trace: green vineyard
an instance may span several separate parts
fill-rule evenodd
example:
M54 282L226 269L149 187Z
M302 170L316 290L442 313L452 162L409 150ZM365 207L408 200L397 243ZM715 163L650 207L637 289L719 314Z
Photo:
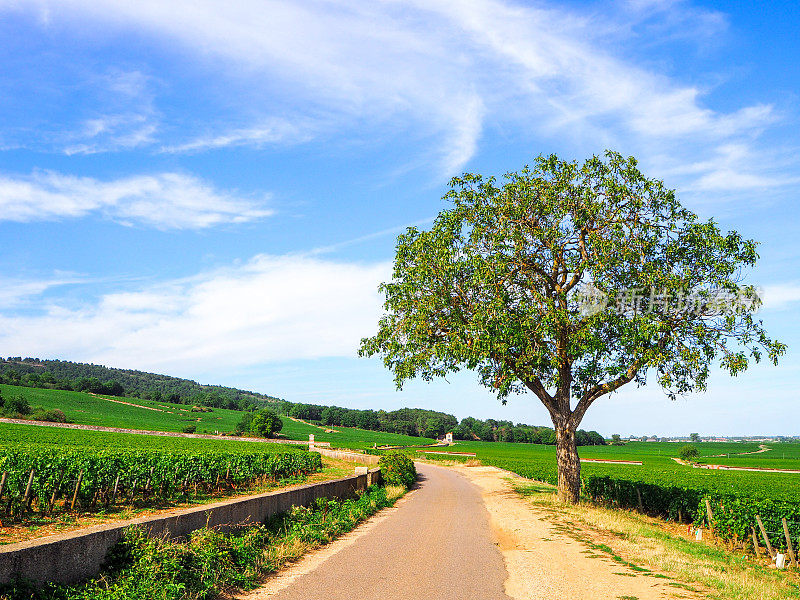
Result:
M306 475L322 469L320 454L303 451L274 452L250 448L250 452L102 449L89 447L61 449L51 445L0 447L0 513L6 518L14 518L33 511L44 514L68 510L96 511L120 502L131 503L137 500L162 502L195 496L199 493L207 494L262 480L277 480Z

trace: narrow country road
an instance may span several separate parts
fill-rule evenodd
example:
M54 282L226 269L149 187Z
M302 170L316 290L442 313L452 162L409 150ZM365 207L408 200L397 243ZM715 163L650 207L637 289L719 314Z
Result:
M507 575L502 555L496 545L480 490L463 476L445 468L418 464L421 479L417 490L401 501L402 506L381 519L354 541L308 572L294 579L277 592L270 584L245 596L248 600L269 598L273 600L426 600L448 598L463 600L509 600L502 588Z

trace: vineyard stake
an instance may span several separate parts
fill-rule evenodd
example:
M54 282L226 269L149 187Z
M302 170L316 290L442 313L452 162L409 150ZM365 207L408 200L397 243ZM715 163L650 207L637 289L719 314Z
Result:
M52 494L47 510L48 513L52 512L53 507L57 497L65 472L64 466L62 468L58 480Z
M705 505L707 510L707 514L709 527L710 527L713 520L713 514L710 503L710 502L707 496L705 499Z
M69 510L74 510L78 497L78 495L83 475L83 470L81 470L77 480Z
M759 515L756 515L756 519L763 537L768 553L771 558L775 558L776 553L773 549L765 529L761 519Z
M2 494L3 494L7 478L8 473L4 470L0 479L0 498L2 498Z
M754 527L752 526L751 525L752 541L753 539L754 549L755 553L757 557L761 557L761 550L758 541L756 532Z
M644 513L644 511L641 493L638 487L637 486L636 490L638 501L638 505L640 513Z
M113 505L115 501L117 493L119 488L120 474L118 474L116 478L115 482L111 499L111 504Z
M30 507L30 503L32 502L32 498L30 496L35 470L31 469L27 484L25 493L23 499L23 504L27 511Z
M790 558L790 565L797 565L797 561L792 545L792 540L789 531L786 519L782 517L782 523L785 536L787 544L788 553Z

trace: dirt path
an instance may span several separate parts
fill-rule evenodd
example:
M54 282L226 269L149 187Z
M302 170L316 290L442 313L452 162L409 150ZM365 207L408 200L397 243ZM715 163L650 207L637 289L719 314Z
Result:
M510 600L503 592L506 570L494 539L480 491L464 477L448 469L430 465L419 465L422 478L418 489L402 500L396 508L383 513L351 534L306 557L258 590L240 597L250 600L436 600L451 598L461 600Z
M511 488L510 479L523 479L493 467L454 467L480 489L508 572L505 588L506 593L515 600L551 600L556 597L574 600L601 600L623 598L635 598L639 600L662 600L670 598L697 598L701 597L671 586L663 579L644 576L630 568L613 561L608 554L591 550L586 544L576 540L565 528L552 520L548 512L525 501Z
M673 457L672 460L684 466L700 469L717 470L723 470L744 471L755 472L778 473L786 473L795 474L800 473L800 470L763 468L759 467L740 467L715 464L700 464L690 463L682 459Z
M759 444L759 450L755 451L736 453L730 454L732 453L714 455L710 455L704 458L722 457L737 456L757 454L767 452L772 450L771 448L763 444Z

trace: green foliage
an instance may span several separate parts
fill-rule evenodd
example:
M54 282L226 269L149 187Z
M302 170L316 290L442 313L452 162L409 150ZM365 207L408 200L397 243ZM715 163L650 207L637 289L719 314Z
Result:
M283 425L282 420L274 412L269 409L263 409L252 416L249 426L249 431L255 435L268 438L273 436L282 429Z
M27 398L20 394L13 396L9 395L3 399L0 405L0 415L13 418L16 417L25 417L31 414L32 410Z
M690 445L685 445L680 449L679 454L680 458L687 461L691 461L701 456L696 446Z
M477 371L481 382L502 398L526 388L534 391L553 412L546 389L564 389L581 402L574 412L578 415L595 399L634 379L643 385L648 368L656 370L659 384L671 395L704 388L712 359L729 345L738 342L745 350L724 352L721 365L735 375L747 367L749 357L758 362L763 352L775 363L786 347L769 339L751 312L760 303L753 288L738 285L739 268L756 264L756 244L734 232L723 234L713 221L703 222L679 203L673 191L638 171L636 160L608 151L604 160L596 156L579 165L553 156L537 158L533 168L507 174L503 186L474 173L453 179L446 197L454 206L440 213L429 232L410 228L398 240L392 281L380 286L386 298L377 336L362 340L361 355L381 355L398 384L418 376L428 380L465 367ZM659 294L671 299L714 289L741 296L751 303L711 303L706 292L704 304L679 310L676 303L651 304L646 311L600 310L587 315L581 294L589 283L607 299L632 289L645 299Z
M31 420L39 421L61 423L66 423L67 421L66 416L62 410L58 409L44 409L40 407L31 413Z
M196 425L188 425L183 428L182 432L185 433L190 434L195 433L196 429Z
M384 454L379 461L379 466L381 469L381 474L385 482L390 485L401 485L408 489L413 485L417 478L417 472L413 461L404 453L395 451Z
M187 495L195 490L210 492L221 486L249 483L261 478L278 480L312 473L322 468L320 454L297 450L278 452L250 447L250 452L134 450L91 448L62 448L52 445L0 446L0 471L8 472L1 510L8 510L17 515L23 510L22 502L30 471L34 471L32 490L35 508L41 512L50 510L50 498L71 498L79 477L81 481L78 498L84 510L98 509L108 501L119 476L118 497L129 499L168 500Z
M385 488L372 487L354 500L319 499L310 508L296 507L266 524L249 527L240 533L224 534L206 528L196 530L186 543L169 542L159 538L150 538L139 528L127 529L124 540L111 551L107 570L94 580L77 586L47 586L39 590L19 585L0 586L0 598L11 600L207 600L229 595L233 590L252 587L261 577L282 567L286 561L298 557L302 551L324 544L351 530L359 523L379 510L392 504L394 500L387 497ZM296 555L287 555L285 551L273 551L279 548L299 548Z

